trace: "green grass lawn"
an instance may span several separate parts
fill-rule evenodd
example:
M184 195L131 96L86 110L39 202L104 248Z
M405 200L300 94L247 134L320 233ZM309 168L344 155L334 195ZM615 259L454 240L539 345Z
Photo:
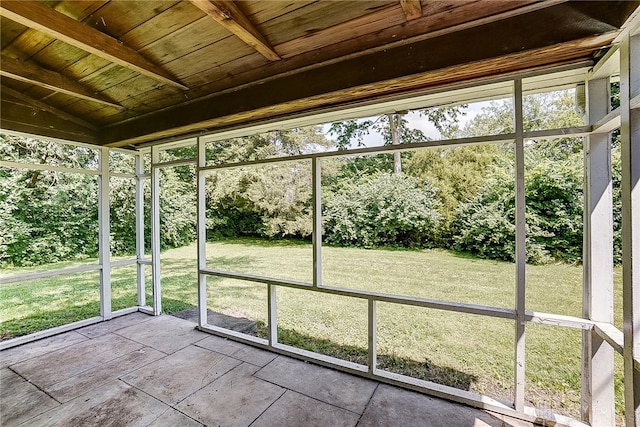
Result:
M380 302L377 306L379 367L385 369L508 400L512 400L514 325L511 321ZM480 259L442 250L424 250L420 251L323 247L323 280L326 285L511 308L515 303L514 264ZM277 293L279 342L365 364L367 335L367 300L278 287ZM7 338L99 315L98 272L91 272L0 286L0 335ZM579 417L580 393L581 331L532 324L527 325L527 399L536 406ZM207 266L213 268L302 281L311 281L312 249L309 243L237 239L207 244ZM562 265L527 266L527 309L531 310L579 316L581 312L582 270L580 266ZM208 306L212 310L257 321L262 335L267 318L266 285L237 280L208 277ZM162 252L162 299L164 312L173 312L197 305L196 245ZM114 310L136 304L135 266L113 268L112 302ZM0 271L1 275L52 269L57 265L36 268ZM620 271L616 270L616 306L620 307ZM620 401L622 383L619 372L617 382ZM618 314L616 324L622 323Z

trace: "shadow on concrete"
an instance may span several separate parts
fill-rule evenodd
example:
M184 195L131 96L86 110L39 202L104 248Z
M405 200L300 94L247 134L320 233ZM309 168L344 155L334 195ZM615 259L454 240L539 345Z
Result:
M209 310L208 311L207 319L208 324L220 327L234 331L251 335L256 335L257 331L257 325L255 321L245 318L231 316ZM198 323L198 307L192 307L181 311L172 313L170 315L183 319L188 320L194 323Z

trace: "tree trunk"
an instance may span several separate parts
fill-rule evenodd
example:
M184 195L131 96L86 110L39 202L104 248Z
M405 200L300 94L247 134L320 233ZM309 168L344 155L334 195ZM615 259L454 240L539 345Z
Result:
M400 145L399 126L399 115L396 113L392 114L388 114L388 115L392 145ZM402 174L401 153L398 151L394 153L394 174Z

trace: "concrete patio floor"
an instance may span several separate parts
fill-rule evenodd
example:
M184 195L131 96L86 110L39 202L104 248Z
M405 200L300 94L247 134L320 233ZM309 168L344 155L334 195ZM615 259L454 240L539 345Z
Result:
M249 426L253 427L286 426L362 426L459 426L463 427L490 426L528 426L532 424L468 407L293 359L195 330L192 322L171 316L154 317L136 313L0 352L0 426L201 426Z

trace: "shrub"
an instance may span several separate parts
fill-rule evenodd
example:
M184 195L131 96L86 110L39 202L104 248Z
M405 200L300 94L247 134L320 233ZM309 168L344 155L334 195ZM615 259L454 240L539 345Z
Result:
M542 161L527 171L525 183L526 193L526 239L527 263L539 264L555 260L577 262L581 260L582 250L582 172L579 160L581 156L575 155L564 161ZM479 194L471 201L461 206L454 224L455 232L454 241L456 250L472 252L480 257L513 261L515 256L515 203L513 171L497 168Z
M385 245L411 247L429 246L432 241L433 231L439 219L436 209L435 192L429 184L420 184L417 179L403 175L394 175L386 173L381 173L350 181L342 181L339 189L325 197L323 212L325 233L325 241L329 243L350 246L372 247Z

